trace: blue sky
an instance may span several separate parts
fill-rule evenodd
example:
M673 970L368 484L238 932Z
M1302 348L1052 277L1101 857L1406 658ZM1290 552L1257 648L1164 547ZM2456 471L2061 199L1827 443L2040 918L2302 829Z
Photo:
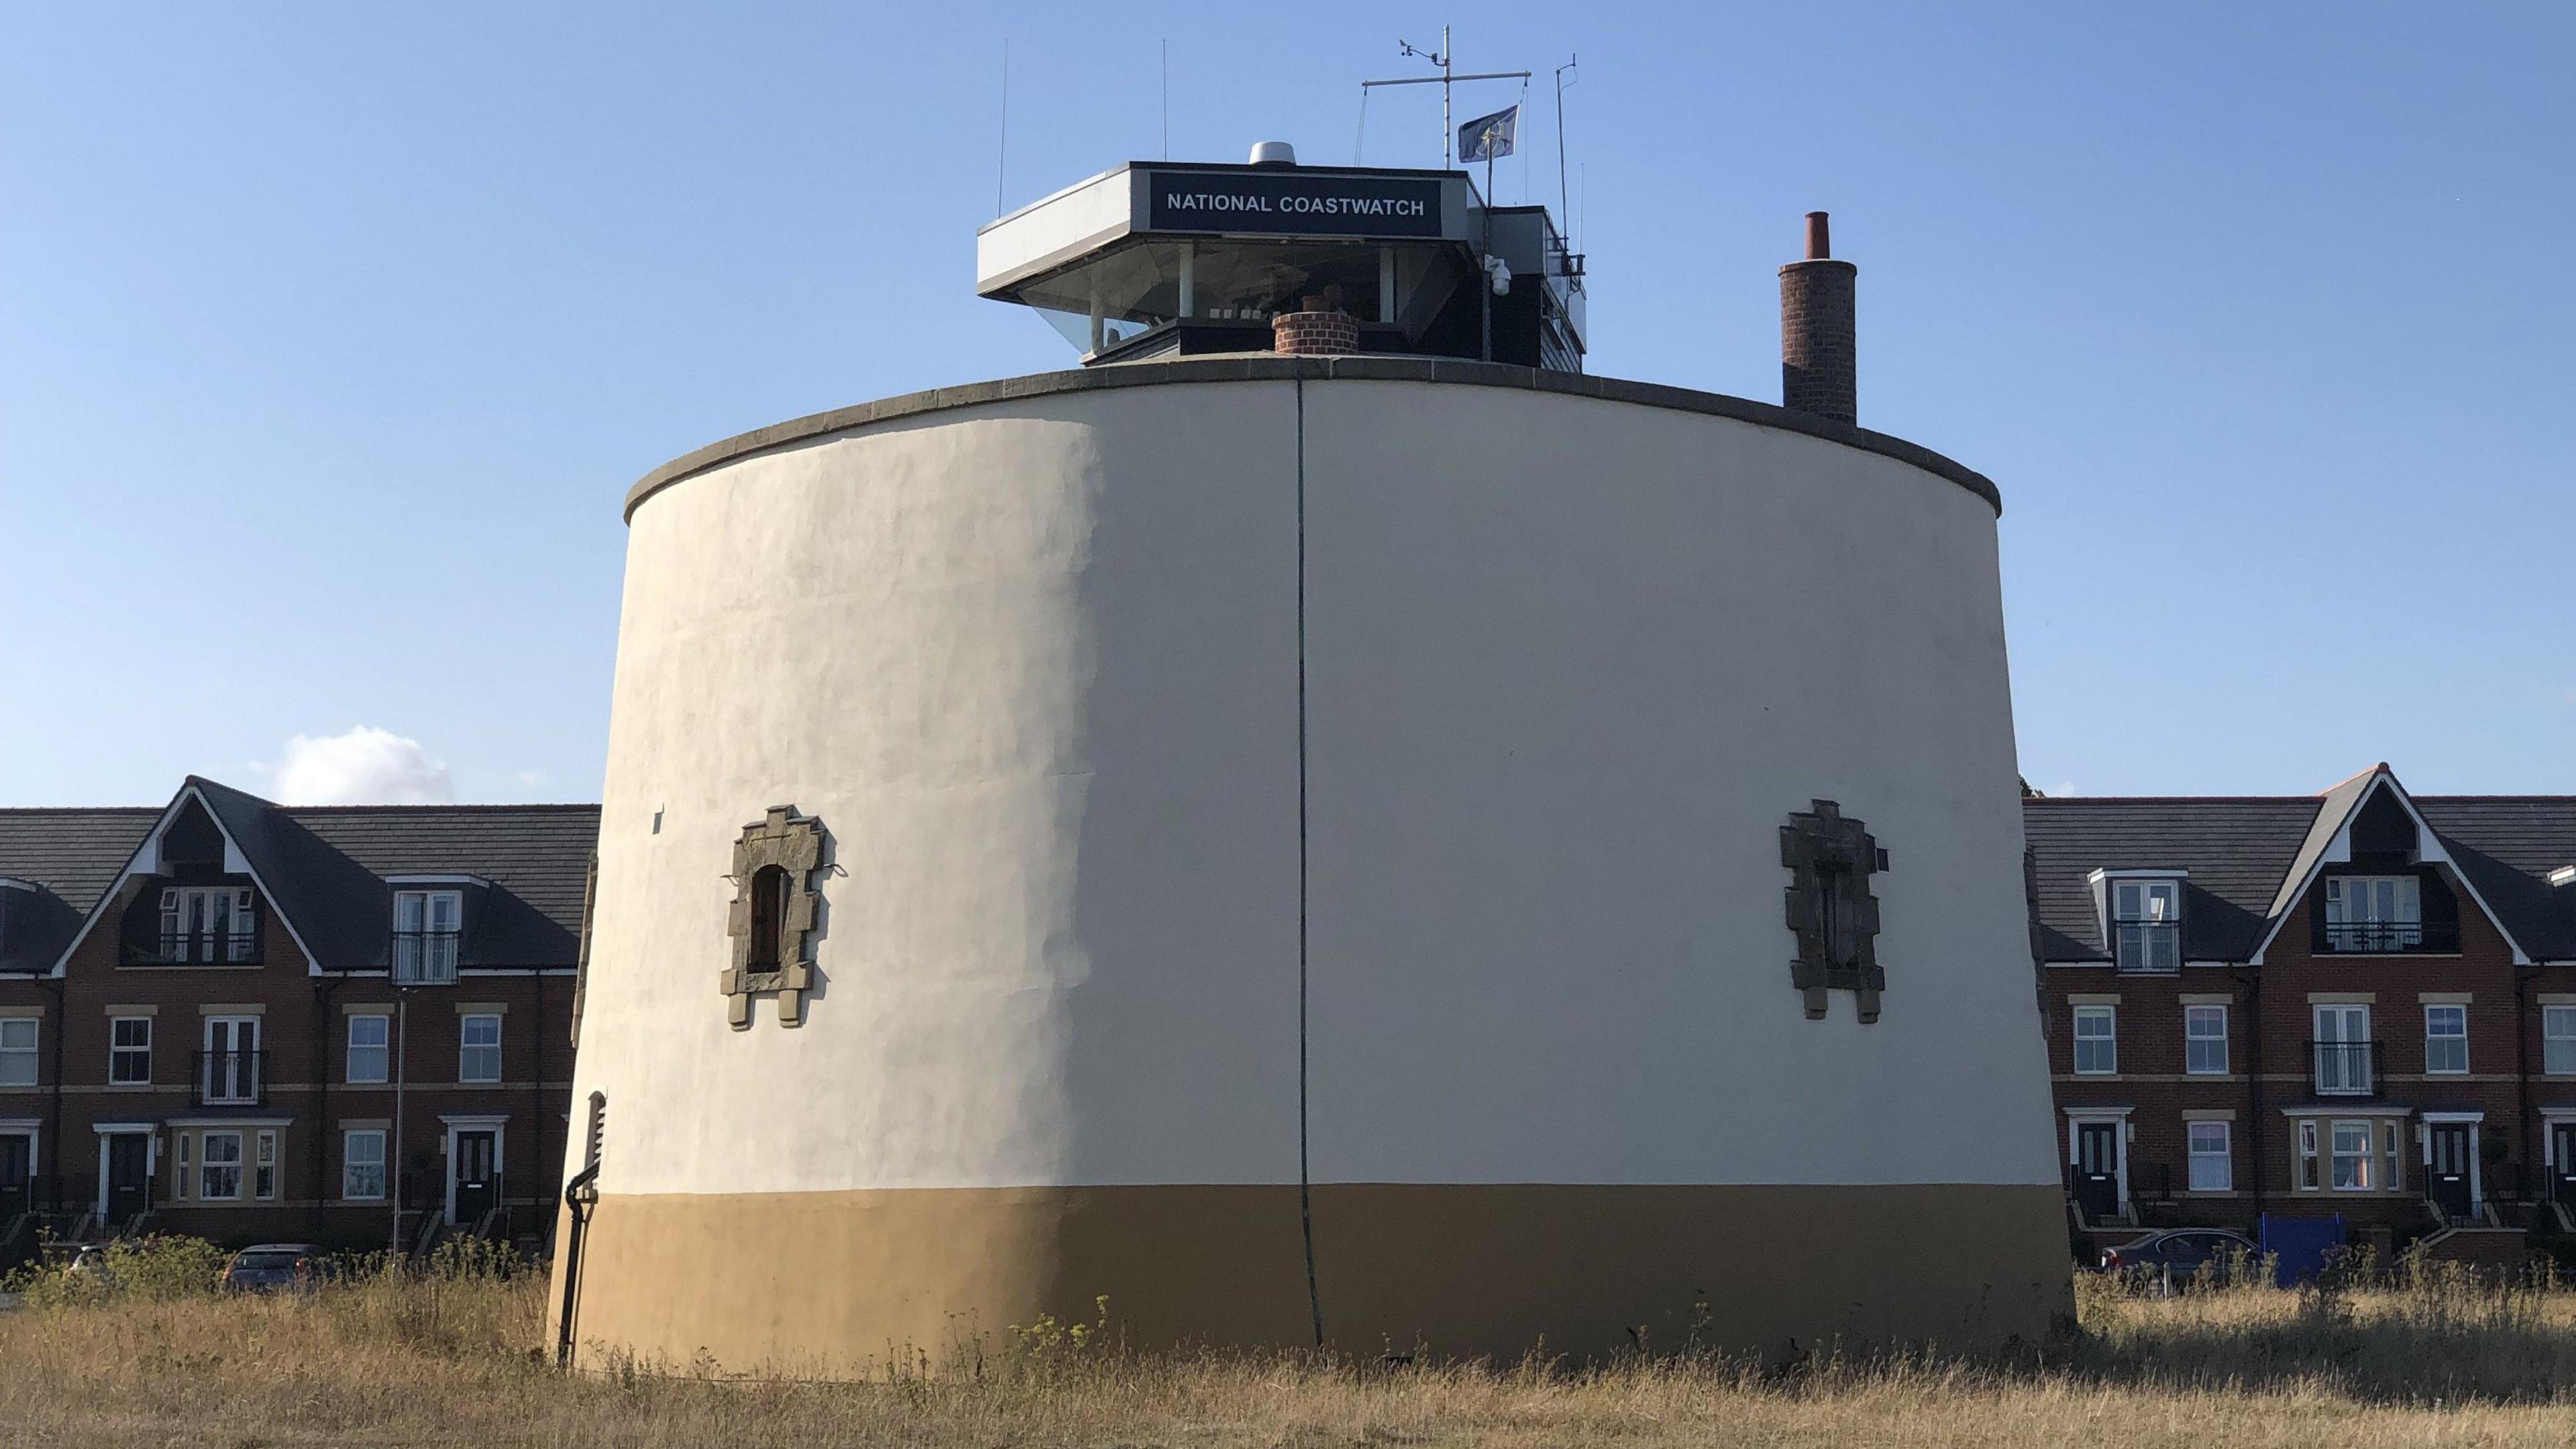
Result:
M1172 154L1226 161L1275 136L1317 161L1351 158L1360 78L1408 73L1394 46L1454 22L1462 68L1540 70L1581 54L1568 106L1598 372L1776 399L1776 265L1796 255L1802 211L1832 210L1837 251L1861 265L1862 421L1957 457L1998 480L2021 758L2034 784L2087 794L2310 792L2384 757L2420 792L2576 792L2576 503L2567 430L2576 413L2574 10L2423 5L1566 7L1217 6L52 6L10 2L0 22L0 804L157 802L192 770L258 789L367 763L407 738L459 799L595 799L605 730L629 482L666 458L749 427L878 395L1071 363L1035 316L972 297L972 229L995 212L1000 56L1011 50L1008 205L1162 146L1158 56L1169 41ZM1408 88L1370 103L1369 162L1436 162L1437 88ZM1554 199L1552 125L1542 83L1500 195ZM1462 116L1515 98L1490 86L1461 93Z

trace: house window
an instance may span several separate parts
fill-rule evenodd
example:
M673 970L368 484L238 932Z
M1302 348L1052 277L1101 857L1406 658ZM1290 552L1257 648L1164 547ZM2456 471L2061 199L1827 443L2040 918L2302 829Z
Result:
M2073 1013L2074 1068L2078 1075L2107 1075L2117 1073L2115 1024L2115 1008L2108 1005L2078 1005Z
M2315 1091L2321 1094L2346 1095L2370 1095L2374 1079L2374 1044L2370 1039L2369 1006L2362 1004L2320 1004L2312 1008L2315 1032L2312 1048Z
M2381 1126L2382 1162L2381 1186L2386 1190L2394 1192L2401 1188L2401 1176L2399 1170L2399 1125L2392 1121L2384 1121Z
M174 1198L185 1199L194 1194L194 1164L192 1158L192 1134L181 1132L174 1134L177 1170Z
M2372 1125L2366 1121L2336 1121L2331 1124L2331 1157L2332 1185L2336 1190L2367 1191L2374 1187Z
M501 1062L501 1016L474 1013L460 1018L460 1048L459 1081L463 1083L497 1083L502 1079Z
M2419 881L2413 876L2378 877L2346 876L2326 879L2326 931L2329 950L2340 952L2379 953L2421 949L2423 938Z
M207 1131L202 1134L201 1197L206 1200L238 1200L241 1196L243 1134L238 1131Z
M147 1085L152 1081L151 1058L152 1019L148 1017L119 1017L111 1019L111 1056L109 1066L109 1082L114 1085Z
M2222 1075L2228 1071L2227 1008L2222 1004L2186 1006L2185 1011L2186 1041L2186 1071L2191 1074Z
M345 1080L353 1084L372 1084L387 1082L389 1065L390 1018L382 1014L361 1014L348 1017Z
M2232 1163L2230 1147L2230 1124L2224 1121L2201 1121L2187 1124L2188 1146L2188 1178L2191 1191L2199 1192L2218 1192L2231 1190L2232 1184Z
M344 1131L343 1176L342 1198L350 1200L382 1200L386 1195L386 1134L381 1128Z
M393 976L398 984L452 984L456 978L461 932L462 892L454 890L407 890L394 893Z
M33 1086L38 1083L38 1043L40 1020L33 1017L0 1018L0 1086L18 1087Z
M2551 1075L2576 1075L2576 1005L2544 1005L2543 1010L2544 1044L2544 1072ZM0 1021L0 1029L8 1024Z
M2426 1073L2462 1074L2469 1071L2468 1045L2464 1004L2434 1004L2425 1006Z
M2172 972L2180 969L2180 937L2179 886L2177 882L2119 880L2112 886L2117 968L2128 972Z
M2320 1185L2317 1123L2310 1121L2302 1121L2298 1123L2299 1185L2302 1189L2315 1190Z
M277 1133L273 1130L261 1130L256 1136L256 1154L254 1162L254 1195L261 1199L274 1199L277 1194Z
M172 887L161 891L159 959L173 964L247 963L256 959L257 931L253 893L249 889L229 887Z

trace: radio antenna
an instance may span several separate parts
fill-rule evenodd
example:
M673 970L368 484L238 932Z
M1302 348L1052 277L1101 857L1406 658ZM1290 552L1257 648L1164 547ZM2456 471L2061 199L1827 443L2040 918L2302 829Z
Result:
M1567 186L1564 95L1568 85L1566 78L1567 71L1577 71L1578 56L1570 52L1568 63L1555 69L1555 88L1560 180L1560 216L1569 233L1573 225ZM1579 70L1575 82L1579 84Z
M1444 24L1441 43L1436 53L1424 52L1399 38L1400 56L1420 58L1440 67L1443 100L1442 123L1443 169L1448 169L1452 159L1451 112L1451 67L1453 55L1449 27Z
M1168 67L1168 38L1161 41L1161 123L1162 157L1166 162L1170 159L1169 136L1169 90Z

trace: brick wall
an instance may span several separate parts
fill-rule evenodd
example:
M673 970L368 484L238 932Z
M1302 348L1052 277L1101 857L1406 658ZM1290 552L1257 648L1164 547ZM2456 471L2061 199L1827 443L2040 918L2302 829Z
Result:
M352 1005L394 1012L397 996L386 977L317 978L272 909L262 901L260 960L250 965L135 966L120 961L119 920L112 914L78 948L62 982L0 979L0 1016L41 1011L38 1086L0 1089L0 1124L33 1124L39 1133L35 1173L61 1175L67 1209L85 1212L96 1199L103 1143L97 1123L153 1123L158 1159L151 1195L160 1226L233 1244L282 1238L379 1247L389 1239L393 1204L342 1201L341 1123L393 1120L394 1087L346 1083L346 1020ZM515 1204L513 1223L541 1224L559 1188L572 1060L569 1032L570 963L548 974L462 975L457 985L410 990L401 1118L404 1155L429 1190L443 1198L446 1115L501 1117L501 1192ZM175 1201L175 1133L216 1118L278 1133L277 1195L264 1203L245 1191L240 1203ZM263 1106L197 1106L192 1103L192 1056L204 1043L206 1008L220 1004L256 1016L267 1064ZM500 1085L459 1083L460 1002L491 1005L503 1019ZM151 1085L133 1088L109 1083L111 1006L151 1015Z

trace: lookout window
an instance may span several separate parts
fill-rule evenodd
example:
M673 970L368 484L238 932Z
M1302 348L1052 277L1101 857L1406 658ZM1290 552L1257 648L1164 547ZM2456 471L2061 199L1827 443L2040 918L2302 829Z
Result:
M775 993L782 1026L801 1025L804 996L812 985L807 943L819 923L820 897L813 881L824 866L824 831L819 819L797 815L789 805L769 809L762 820L745 827L734 848L732 873L735 893L729 912L730 959L720 978L720 989L728 999L729 1023L738 1030L750 1028L752 997Z

